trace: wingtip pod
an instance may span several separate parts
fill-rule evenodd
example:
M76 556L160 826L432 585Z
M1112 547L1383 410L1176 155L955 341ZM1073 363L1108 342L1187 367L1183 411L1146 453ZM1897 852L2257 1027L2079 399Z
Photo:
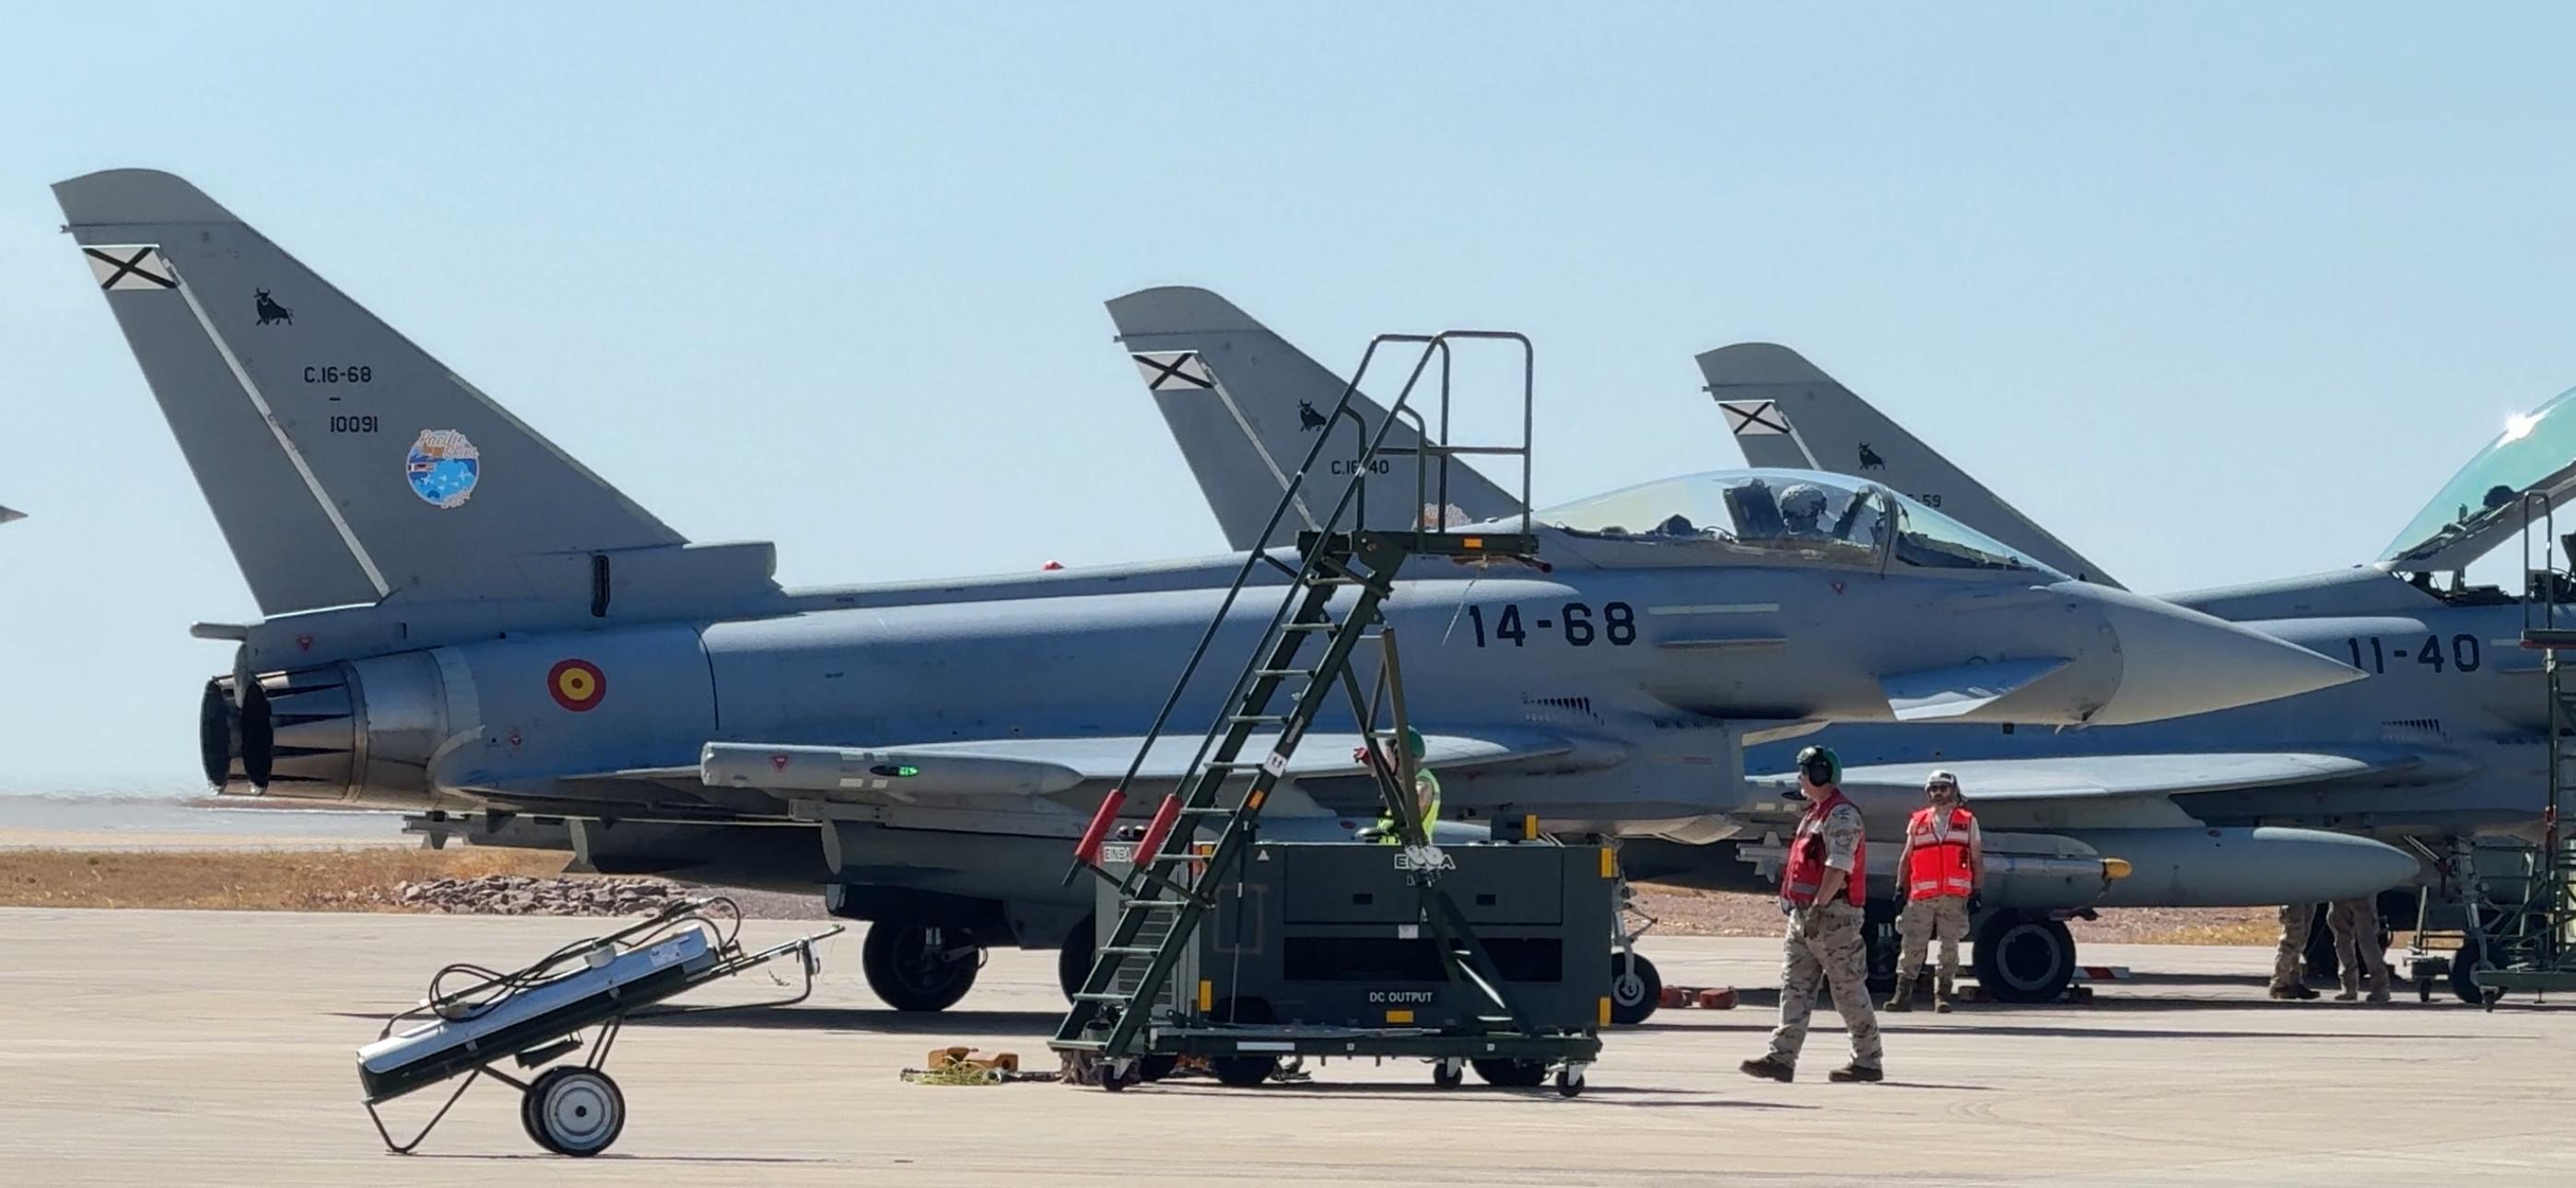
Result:
M236 223L241 220L188 181L169 172L140 168L119 168L93 172L56 183L51 187L70 224L75 228L113 224Z

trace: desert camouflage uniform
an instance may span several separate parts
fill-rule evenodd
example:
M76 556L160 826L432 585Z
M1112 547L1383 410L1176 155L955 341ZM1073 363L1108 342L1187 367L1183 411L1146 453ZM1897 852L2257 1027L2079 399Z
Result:
M1898 931L1902 942L1897 970L1900 980L1900 996L1905 993L1902 983L1911 982L1920 972L1931 941L1937 936L1941 943L1940 962L1936 984L1936 999L1950 999L1959 966L1959 944L1966 936L1969 920L1966 897L1944 896L1909 900L1899 916Z
M1792 906L1785 940L1783 981L1779 1002L1779 1020L1772 1037L1770 1056L1793 1067L1802 1049L1820 980L1828 986L1851 1039L1856 1066L1878 1068L1883 1062L1881 1038L1868 995L1862 910L1840 896L1806 907ZM1863 823L1858 809L1845 803L1828 814L1819 830L1826 844L1827 866L1850 873L1863 837ZM1802 934L1809 913L1821 915L1813 940Z
M2384 1001L2388 998L2390 975L2379 933L2379 922L2373 897L2362 897L2335 901L2329 905L2328 920L2337 953L2341 991L2347 999L2361 992L2367 971L2367 987L2373 1001Z
M2276 949L2275 967L2270 985L2276 991L2297 989L2303 986L2303 962L2316 908L2316 904L2292 904L2280 908L2281 936Z

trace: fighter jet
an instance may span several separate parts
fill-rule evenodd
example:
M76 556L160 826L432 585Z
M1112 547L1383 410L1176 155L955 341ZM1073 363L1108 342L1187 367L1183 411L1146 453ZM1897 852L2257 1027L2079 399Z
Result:
M2570 589L2564 572L2533 572L2522 591L2466 584L2466 567L2524 530L2526 500L2537 512L2576 491L2576 390L2517 417L2433 496L2374 562L2356 568L2168 596L2169 601L2227 618L2365 669L2375 679L2274 702L2142 726L2063 732L1829 730L1822 736L1850 761L1856 788L1892 804L1908 800L1933 765L1957 771L1990 828L2043 831L2131 861L2137 871L2090 902L2098 907L2297 903L2371 892L2413 872L2281 837L2320 829L2403 843L2446 857L2478 834L2518 834L2535 841L2548 784L2550 712L2538 654L2518 648L2525 623L2570 620ZM1699 356L1704 376L1746 458L1756 464L1789 460L1866 475L1966 518L2008 544L2102 578L2094 566L1795 352L1772 344L1737 344ZM2034 966L2073 962L2035 942L2023 945ZM1775 750L1755 754L1755 772L1781 772L1788 761ZM2373 871L2374 885L2351 891L2339 886L2352 871ZM2007 896L2002 909L2061 906ZM2474 962L2458 962L2460 988Z
M232 672L209 681L199 701L205 774L226 791L475 813L474 838L563 830L578 859L596 870L668 869L715 881L828 888L834 910L875 922L863 951L871 985L896 1006L937 1010L971 987L982 946L1088 936L1086 892L1057 886L1071 840L1116 780L1141 804L1188 772L1189 748L1141 744L1176 675L1213 621L1217 654L1246 654L1268 619L1249 596L1220 618L1231 581L1267 571L1247 555L1006 577L789 590L774 582L770 544L690 542L188 183L166 173L118 169L56 185L73 236L195 473L264 617L195 631L238 642ZM1751 471L1651 483L1536 515L1536 554L1496 569L1421 558L1404 570L1383 616L1405 641L1408 696L1454 813L1532 815L1565 830L1696 838L1730 833L1745 743L1834 721L1914 718L2049 724L2144 721L2357 680L2352 668L2216 619L2070 579L1881 486L1814 472ZM1298 745L1264 828L1340 828L1374 785L1352 758L1358 723L1324 721ZM1161 362L1216 389L1260 365L1201 355ZM1776 496L1800 483L1829 492L1820 518L1788 514ZM1219 690L1186 697L1181 719L1213 720Z
M26 518L25 514L4 506L0 506L0 525Z

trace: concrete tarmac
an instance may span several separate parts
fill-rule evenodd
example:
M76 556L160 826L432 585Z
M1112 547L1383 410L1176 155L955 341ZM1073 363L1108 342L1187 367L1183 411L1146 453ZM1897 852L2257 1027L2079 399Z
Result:
M1231 1091L1199 1079L1111 1094L1050 1084L965 1088L903 1084L895 1074L949 1042L1016 1051L1033 1067L1051 1066L1043 1041L1062 1009L1050 953L996 953L962 1008L939 1016L903 1016L880 1006L858 977L858 934L828 942L824 986L806 1005L630 1025L609 1062L631 1111L618 1145L589 1161L542 1154L520 1131L514 1091L479 1083L415 1157L387 1155L359 1105L353 1052L451 960L511 968L607 926L599 920L370 915L6 909L0 922L0 1182L35 1185L760 1184L1653 1184L2033 1182L2118 1185L2565 1182L2576 1169L2576 1134L2562 1122L2576 1012L2509 1002L2491 1014L2449 1000L2372 1006L2264 1001L2268 950L2095 945L2087 959L2137 967L2141 981L2107 987L2091 1005L1918 1013L1887 1018L1888 1084L1827 1084L1848 1048L1827 1006L1795 1085L1751 1081L1733 1066L1764 1049L1772 993L1731 1012L1672 1011L1613 1035L1584 1095L1435 1088L1421 1063L1311 1065L1313 1083ZM1776 986L1775 942L1669 938L1648 946L1672 983ZM758 971L680 1001L748 1001L780 992ZM427 1118L444 1094L435 1088L385 1106L399 1136ZM805 931L794 922L752 922L745 938L763 943Z

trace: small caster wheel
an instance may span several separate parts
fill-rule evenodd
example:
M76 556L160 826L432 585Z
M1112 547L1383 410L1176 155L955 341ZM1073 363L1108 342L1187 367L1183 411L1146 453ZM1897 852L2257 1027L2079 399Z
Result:
M1433 1063L1433 1080L1436 1086L1443 1089L1454 1089L1460 1087L1464 1080L1464 1070L1463 1066L1448 1060L1438 1060Z
M1555 1074L1555 1088L1561 1097L1570 1098L1578 1096L1584 1088L1585 1080L1582 1073L1561 1069Z
M530 1123L530 1134L545 1148L567 1156L589 1157L607 1149L622 1132L625 1108L621 1092L607 1074L585 1067L558 1067L543 1074L530 1084L523 1106L523 1122Z

